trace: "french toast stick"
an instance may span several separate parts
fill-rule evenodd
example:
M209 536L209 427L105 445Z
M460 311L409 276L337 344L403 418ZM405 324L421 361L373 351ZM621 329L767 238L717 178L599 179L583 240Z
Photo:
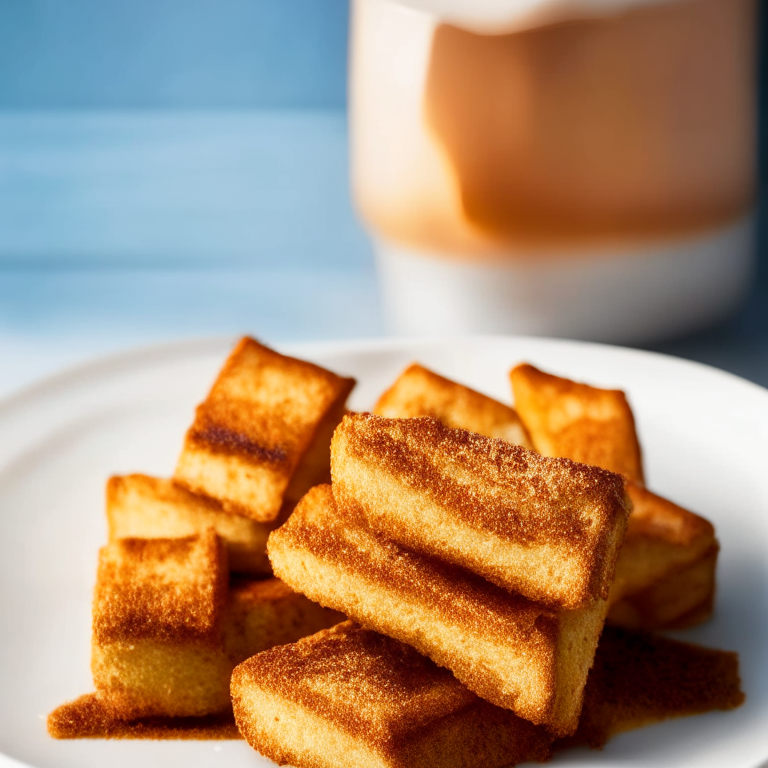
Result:
M551 736L541 729L471 694L448 673L407 646L349 621L293 644L278 647L253 657L237 667L232 676L232 697L237 725L250 746L279 764L289 763L297 768L499 768L527 761L545 761L549 756ZM607 628L601 638L594 666L589 676L579 730L571 737L553 742L554 749L583 745L600 748L617 733L671 718L738 707L742 702L737 655L667 639Z
M626 596L610 605L608 622L615 626L645 631L683 629L693 627L709 619L713 612L716 587L716 568L719 546L716 541L700 558L673 571L641 591Z
M586 608L558 612L511 593L463 569L408 550L370 531L357 517L336 509L330 485L312 488L280 529L270 535L268 546L275 573L292 588L370 628L408 644L448 669L474 693L558 734L570 734L577 726L583 689L607 611L606 600L597 600Z
M676 618L669 613L675 604L681 616L704 601L704 597L691 591L691 600L685 600L681 591L674 588L679 572L700 561L705 552L710 552L715 543L713 526L705 519L651 492L634 482L628 481L627 489L633 508L616 566L616 574L609 600L614 604L626 597L650 590L659 597L665 592L670 592L664 616L654 619L649 598L645 599L644 623L632 623L635 628L660 628ZM434 373L416 363L405 370L379 400L373 412L391 418L433 416L447 426L463 429L525 445L523 441L505 436L507 429L514 430L521 421L513 409ZM603 453L613 455L634 455L638 436L628 427L604 438ZM562 389L578 400L582 386L562 379ZM586 413L590 407L589 398L605 391L587 387L588 396L583 398L579 408ZM565 456L574 460L588 452L590 446L574 443L575 451ZM520 366L515 375L525 376L525 368ZM544 390L552 378L544 374ZM548 416L551 421L557 421L556 413ZM596 396L611 398L615 393Z
M232 698L236 721L245 740L262 754L280 765L288 764L300 768L495 768L549 758L549 738L544 730L474 696L451 675L406 645L347 622L301 641L257 655L235 668L232 679Z
M716 565L719 548L712 525L705 519L629 481L626 489L633 505L624 541L617 560L615 581L611 589L608 623L633 629L657 630L689 627L704 621L711 615L714 602Z
M534 448L544 456L569 458L575 461L604 468L642 485L644 480L641 452L632 411L624 393L619 390L601 389L545 373L528 364L521 364L512 369L510 376L516 409L529 432Z
M382 394L373 410L375 414L389 418L405 418L430 416L439 420L448 427L465 429L488 437L502 439L529 449L533 447L521 419L513 408L465 386L437 374L414 362L401 374L387 391Z
M157 716L203 716L229 710L228 682L233 666L245 658L276 643L290 642L339 621L339 615L319 607L275 579L235 581L230 589L225 546L211 529L198 536L169 539L124 539L113 542L101 550L93 610L92 667L97 700L117 719Z
M154 715L197 716L226 710L227 701L219 681L226 676L229 663L222 646L223 620L227 597L228 569L224 544L211 530L202 535L176 539L123 539L101 549L93 609L92 669L97 698L118 717L127 718Z
M433 418L387 419L370 414L347 414L335 432L332 444L332 475L335 500L340 509L364 515L373 530L379 531L407 548L435 556L461 566L513 592L557 608L580 608L608 595L618 550L624 536L629 508L621 476L564 459L549 459L517 446L461 430L449 429Z
M628 481L627 492L633 504L633 509L629 519L625 538L620 551L610 597L612 603L643 591L684 567L698 561L716 545L714 528L709 521L638 485Z
M316 365L279 354L247 337L239 342L227 360L205 401L198 406L194 422L187 433L174 475L176 481L191 491L217 500L227 512L243 515L259 522L275 521L284 504L297 502L308 488L328 478L330 436L343 415L345 401L354 384L354 379L340 377Z
M630 596L645 593L643 621L635 617L631 627L650 629L666 627L677 618L670 611L677 610L682 617L706 601L700 590L689 590L689 600L676 585L683 578L680 572L696 565L700 574L706 569L702 557L716 545L713 526L705 519L651 492L635 482L628 481L627 489L633 508L616 566L616 575L611 589L610 602L616 603ZM505 427L520 421L517 414L506 406L415 364L407 368L378 402L374 412L393 419L432 415L446 425L516 442L503 434ZM602 452L607 455L634 455L638 436L628 427L604 437ZM588 396L583 398L578 408L585 413L590 409L590 398L613 397L612 393L599 395L605 391L587 387ZM562 379L562 387L574 399L579 399L582 386ZM590 446L574 442L574 450L564 457L576 460L590 450ZM655 617L652 609L668 592L663 616ZM557 422L558 414L548 412L540 418ZM623 606L610 617L624 613ZM515 374L524 375L525 370L522 366ZM544 375L545 389L551 377ZM554 409L558 401L552 400L549 407ZM715 563L711 556L706 562Z
M714 595L716 555L717 548L712 525L703 518L649 491L637 483L628 481L627 491L633 505L624 542L619 553L610 601L614 606L609 613L608 622L615 625L648 630L691 626L704 620L711 614ZM510 420L509 411L519 420L517 414L506 406L414 364L405 370L378 402L375 411L379 415L396 418L432 416L451 427L464 429L488 436L504 438L504 425ZM616 431L604 431L597 446L589 444L599 425L573 432L566 458L577 459L595 452L608 457L628 457L631 464L639 456L638 441L630 418L626 416L625 399L616 394L563 379L557 379L563 397L543 397L538 401L529 393L528 402L536 401L540 411L532 417L540 422L557 424L564 419L563 408L587 414L601 402L613 403L614 410L624 414L624 427ZM522 365L512 375L520 377L536 388L536 378ZM542 373L544 393L554 377ZM578 404L566 407L566 399Z
M270 531L279 524L279 519L271 523L260 523L245 517L225 512L219 503L209 498L196 495L170 480L152 477L141 474L110 477L106 490L106 508L109 540L128 538L176 538L197 534L210 527L225 541L228 552L229 567L234 572L252 575L268 575L271 569L266 553L266 541Z
M648 630L691 626L704 620L711 614L714 597L717 545L712 525L705 519L644 488L641 455L632 413L625 396L621 391L600 389L548 374L524 364L513 369L510 374L517 410L529 429L535 448L545 454L594 464L623 474L627 479L627 492L634 505L616 565L616 575L609 600L614 606L608 614L608 623Z
M259 580L238 578L231 582L222 624L223 631L222 648L228 660L221 673L207 680L210 687L217 687L228 693L231 671L234 666L254 654L274 646L292 642L332 625L345 618L339 614L325 609L297 593L275 578ZM223 739L240 738L234 725L230 706L214 714L198 716L169 716L158 711L153 715L127 719L106 704L103 697L93 692L58 707L48 718L48 733L57 738L108 738ZM156 670L155 687L162 688L168 684L163 670ZM150 674L152 670L142 669L140 656L133 674ZM189 691L177 690L177 695L189 695Z

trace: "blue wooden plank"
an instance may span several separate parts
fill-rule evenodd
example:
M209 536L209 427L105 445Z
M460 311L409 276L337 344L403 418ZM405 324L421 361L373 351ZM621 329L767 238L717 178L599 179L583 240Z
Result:
M371 262L367 238L353 214L348 183L347 131L344 111L307 111L209 113L75 112L0 112L0 265L200 265L357 267Z
M311 339L372 336L384 332L375 275L362 270L218 269L64 269L0 270L0 337L25 336L51 339L112 337L123 344L150 342L159 338L238 334L249 332L274 340Z
M0 0L0 108L227 108L344 107L345 95L348 6L346 0L94 0Z

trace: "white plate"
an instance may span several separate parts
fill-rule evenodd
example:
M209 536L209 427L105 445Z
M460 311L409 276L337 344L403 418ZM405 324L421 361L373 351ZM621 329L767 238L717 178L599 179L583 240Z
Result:
M138 471L167 475L172 471L184 432L231 345L228 341L206 341L135 352L67 373L34 387L0 405L0 615L3 623L0 650L0 754L0 767L20 762L39 768L210 766L271 766L241 742L56 741L45 734L45 715L57 705L93 689L89 672L90 604L98 548L105 539L102 490L108 474ZM499 337L430 342L374 341L284 347L288 351L359 379L351 406L365 409L408 362L415 360L498 398L510 400L506 371L522 359L552 371L599 385L625 388L636 413L651 488L705 515L715 523L722 546L716 616L709 624L681 635L690 640L740 652L746 704L738 710L672 721L616 737L603 752L579 750L559 755L557 764L589 766L676 766L755 768L768 757L768 391L727 374L696 364L649 353L573 342Z

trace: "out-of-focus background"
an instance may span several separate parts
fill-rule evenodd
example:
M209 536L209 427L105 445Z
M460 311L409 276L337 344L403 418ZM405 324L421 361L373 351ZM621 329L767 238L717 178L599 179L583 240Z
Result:
M346 105L348 7L345 0L216 0L0 0L0 396L63 366L130 346L197 336L251 333L266 341L376 336L386 333L371 248L353 210L349 192ZM768 259L761 225L758 270L749 299L736 315L714 328L652 348L710 363L768 386ZM760 48L761 83L765 69L765 45ZM761 161L761 188L765 188L765 161ZM761 223L766 201L760 196Z

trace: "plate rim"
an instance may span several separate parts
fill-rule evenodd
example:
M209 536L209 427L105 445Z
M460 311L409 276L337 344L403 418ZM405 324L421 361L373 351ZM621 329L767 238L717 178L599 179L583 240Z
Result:
M533 343L552 348L561 347L574 347L598 351L609 351L647 359L660 364L676 365L706 375L723 379L723 383L739 386L759 398L768 397L768 388L725 370L705 363L665 353L633 347L571 339L538 336L477 334L471 335L398 337L392 336L346 339L274 341L257 339L269 347L286 354L357 354L362 352L394 350L402 346L438 346L453 344ZM56 389L70 387L81 381L111 373L118 369L146 365L154 359L206 354L235 344L241 335L204 336L131 346L63 367L0 397L0 420L17 408L26 406L36 399L56 394Z
M355 355L363 353L464 345L498 345L519 343L545 347L551 350L580 348L600 353L628 355L633 358L646 359L664 367L683 369L690 374L713 378L722 386L737 387L762 408L768 408L768 388L712 366L662 353L607 344L545 337L498 335L466 335L445 337L388 337L272 342L266 342L282 353L300 355ZM36 401L61 394L69 389L92 385L99 377L116 375L122 370L137 370L154 364L216 354L224 355L240 336L223 335L191 338L130 347L65 367L26 385L0 399L0 424L18 408L34 407ZM0 751L0 767L5 768L35 768ZM768 767L768 759L760 758L753 768Z

